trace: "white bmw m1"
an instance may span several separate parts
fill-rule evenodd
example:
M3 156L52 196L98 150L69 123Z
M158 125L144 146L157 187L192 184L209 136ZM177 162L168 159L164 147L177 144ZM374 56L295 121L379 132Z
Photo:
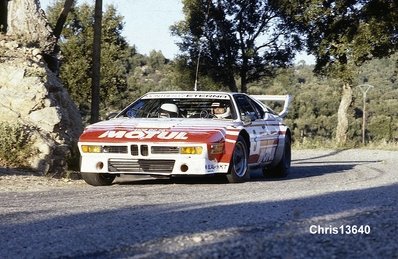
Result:
M88 184L96 186L110 185L116 177L126 174L177 177L178 176L192 176L224 174L231 183L243 182L249 179L249 166L261 166L265 175L284 177L289 173L291 158L291 132L283 122L290 100L290 95L282 96L262 95L252 96L242 93L181 91L179 92L149 92L124 109L113 118L86 127L79 140L78 146L81 154L81 165L80 169L82 177ZM262 102L271 100L284 101L282 113L277 114Z

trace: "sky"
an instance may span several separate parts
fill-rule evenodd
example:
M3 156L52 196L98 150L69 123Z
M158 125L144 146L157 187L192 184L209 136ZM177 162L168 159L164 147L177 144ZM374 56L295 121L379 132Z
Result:
M153 50L161 51L166 58L172 59L178 54L178 48L175 43L179 41L177 37L172 37L170 31L170 26L183 19L182 4L180 0L103 0L103 9L104 11L107 5L113 4L121 15L124 17L125 26L122 34L128 41L132 45L136 46L138 53L147 54ZM46 10L47 6L55 1L51 0L40 0L42 9ZM79 4L86 1L78 0ZM92 0L88 2L94 3L96 1Z
M171 35L170 26L184 18L182 11L183 6L181 0L103 0L103 10L105 10L106 6L112 4L116 7L120 15L124 17L125 26L122 34L126 38L130 45L134 45L139 53L148 55L152 50L161 51L166 58L172 59L177 55L179 50L176 44L180 39ZM301 60L305 60L307 64L314 64L314 58L301 52L295 59L295 64ZM42 9L46 10L47 6L55 0L40 0ZM95 3L95 0L78 0L78 4L85 2Z

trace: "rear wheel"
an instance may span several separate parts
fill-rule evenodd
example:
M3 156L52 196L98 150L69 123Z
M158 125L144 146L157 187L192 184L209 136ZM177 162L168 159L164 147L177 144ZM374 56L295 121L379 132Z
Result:
M87 183L94 186L106 186L111 185L116 176L116 175L109 174L103 173L81 173L82 177L86 183Z
M235 145L230 164L229 166L229 170L227 176L228 182L233 183L238 183L243 182L249 179L248 164L248 150L247 145L245 141L242 136L239 136Z
M270 169L266 168L264 170L264 175L267 177L281 178L285 177L289 174L291 165L291 143L290 136L286 134L285 140L284 151L282 157L280 161L275 167L269 168Z

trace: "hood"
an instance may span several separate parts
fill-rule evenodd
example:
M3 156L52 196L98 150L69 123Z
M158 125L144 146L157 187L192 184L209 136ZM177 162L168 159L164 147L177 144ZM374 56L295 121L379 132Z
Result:
M120 118L110 120L101 122L87 126L80 138L79 142L112 142L116 143L125 142L187 142L196 143L201 142L212 143L222 141L228 132L233 131L239 131L236 126L236 122L231 121L208 119L162 118L138 119Z

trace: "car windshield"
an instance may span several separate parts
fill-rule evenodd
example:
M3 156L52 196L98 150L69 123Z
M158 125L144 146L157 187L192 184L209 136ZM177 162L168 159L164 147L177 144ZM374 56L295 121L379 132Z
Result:
M125 109L122 112L118 117L141 118L198 118L221 119L231 120L236 118L236 112L229 98L218 99L212 98L158 98L154 99L150 98L142 98L135 102Z

